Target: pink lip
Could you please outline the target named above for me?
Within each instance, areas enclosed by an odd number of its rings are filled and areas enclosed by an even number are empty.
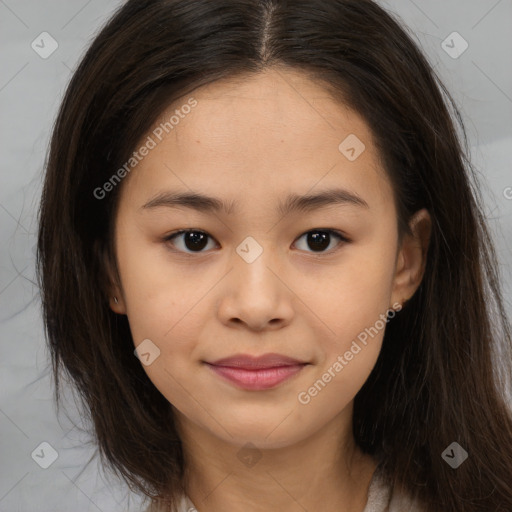
[[[290,378],[302,370],[307,363],[301,361],[277,354],[266,354],[259,357],[254,357],[247,355],[236,355],[228,358],[224,358],[211,363],[206,363],[215,373],[244,389],[249,390],[263,390],[272,388]]]

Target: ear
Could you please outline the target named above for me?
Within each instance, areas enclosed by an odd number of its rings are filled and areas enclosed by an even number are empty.
[[[395,276],[393,281],[392,304],[402,304],[413,296],[422,281],[426,265],[427,255],[431,233],[431,227],[432,221],[429,213],[425,208],[416,212],[412,217],[409,223],[411,234],[405,234],[398,252],[396,264]]]
[[[118,274],[115,270],[115,266],[109,255],[107,248],[97,240],[95,249],[97,256],[102,265],[103,269],[102,275],[104,276],[102,286],[102,290],[108,296],[110,309],[118,314],[126,314],[126,310],[123,290],[120,283]]]

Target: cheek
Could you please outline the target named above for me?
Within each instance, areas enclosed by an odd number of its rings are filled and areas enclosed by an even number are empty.
[[[393,247],[386,249],[363,248],[347,253],[347,257],[332,273],[327,279],[320,279],[316,286],[312,287],[309,278],[305,281],[302,296],[307,297],[307,303],[316,315],[322,319],[328,335],[329,347],[336,345],[344,347],[361,332],[375,324],[390,309],[394,270],[395,256]],[[326,348],[325,353],[333,353]]]
[[[194,277],[170,264],[162,247],[157,244],[140,243],[139,238],[120,232],[118,244],[118,262],[126,307],[126,313],[135,347],[147,347],[151,355],[150,364],[143,364],[143,368],[154,385],[174,404],[186,409],[190,401],[190,397],[180,383],[189,383],[184,369],[197,359],[196,353],[201,328],[204,324],[206,301],[202,300],[211,288],[213,281],[196,272]]]
[[[333,358],[329,360],[307,384],[298,391],[297,397],[297,414],[304,420],[312,420],[318,425],[324,424],[331,420],[347,407],[353,400],[367,379],[376,363],[381,347],[382,338],[379,333],[366,347],[357,342],[336,352]],[[347,359],[347,353],[351,353],[351,359]],[[355,348],[354,344],[359,346]]]
[[[359,258],[359,264],[352,269],[348,268],[338,275],[338,280],[330,283],[333,289],[324,294],[317,292],[316,300],[322,319],[327,327],[324,331],[326,335],[318,339],[321,357],[316,371],[298,393],[297,400],[301,407],[298,413],[304,417],[316,417],[315,422],[327,422],[350,403],[366,381],[378,359],[387,322],[387,313],[390,307],[391,279],[388,264],[382,260],[376,263],[374,258],[366,262]]]
[[[127,230],[125,235],[121,230],[118,241],[118,261],[126,307],[126,312],[136,346],[143,339],[148,338],[163,341],[171,339],[177,327],[181,328],[191,322],[179,323],[182,318],[195,315],[192,306],[207,290],[205,281],[190,282],[176,266],[170,265],[163,244],[144,241],[141,236]]]
[[[395,250],[393,245],[381,240],[371,246],[361,247],[351,252],[345,261],[324,285],[322,289],[316,288],[313,294],[309,293],[309,300],[317,307],[316,311],[326,327],[324,331],[326,335],[318,340],[321,346],[321,358],[317,372],[308,389],[302,389],[304,400],[299,399],[299,403],[316,402],[316,407],[329,406],[342,406],[350,401],[360,389],[373,369],[379,355],[387,322],[387,313],[390,307],[395,258]]]

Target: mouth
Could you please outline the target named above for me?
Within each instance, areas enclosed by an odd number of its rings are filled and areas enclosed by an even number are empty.
[[[277,354],[266,354],[262,356],[255,357],[248,355],[237,355],[212,362],[205,362],[206,365],[217,375],[242,389],[256,391],[269,389],[273,388],[286,381],[301,371],[306,366],[311,363],[301,361]]]

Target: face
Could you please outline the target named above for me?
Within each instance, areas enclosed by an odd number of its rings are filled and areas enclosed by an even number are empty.
[[[380,350],[389,309],[413,293],[414,258],[398,245],[397,221],[392,189],[380,163],[370,130],[361,117],[300,72],[276,69],[237,81],[219,81],[196,91],[168,108],[140,142],[149,148],[124,180],[116,218],[115,245],[120,281],[113,291],[120,301],[110,306],[118,313],[127,315],[135,345],[141,347],[143,366],[150,380],[171,404],[182,428],[197,428],[231,444],[276,448],[300,442],[350,411],[353,399],[373,369]]]

